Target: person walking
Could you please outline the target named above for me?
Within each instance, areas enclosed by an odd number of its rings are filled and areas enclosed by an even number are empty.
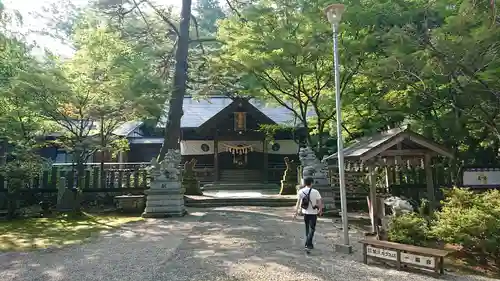
[[[317,221],[317,217],[322,215],[323,205],[322,198],[318,190],[314,189],[312,186],[314,181],[312,177],[308,177],[304,179],[304,186],[298,191],[297,196],[297,201],[293,218],[295,219],[299,212],[304,215],[305,231],[305,247],[308,251],[314,248],[313,240]]]

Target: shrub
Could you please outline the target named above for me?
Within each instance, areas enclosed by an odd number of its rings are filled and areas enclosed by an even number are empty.
[[[496,190],[488,191],[484,193],[475,193],[467,189],[455,188],[447,192],[441,211],[436,213],[436,219],[432,224],[431,231],[432,235],[444,242],[460,246],[464,252],[477,256],[483,261],[488,258],[496,259],[500,258],[500,192]]]
[[[22,189],[30,182],[28,181],[38,175],[42,167],[42,161],[40,157],[28,151],[24,151],[20,148],[15,148],[17,149],[9,154],[13,159],[9,161],[4,165],[0,167],[0,175],[7,179],[8,183],[7,187],[7,205],[8,217],[9,219],[14,217],[19,203],[18,192]]]
[[[388,230],[388,237],[389,241],[400,243],[420,246],[424,246],[428,238],[429,229],[427,220],[423,217],[415,213],[410,213],[408,214],[404,214],[393,217],[389,223]]]

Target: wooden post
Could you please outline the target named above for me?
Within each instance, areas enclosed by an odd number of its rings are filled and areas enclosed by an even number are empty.
[[[402,168],[402,157],[400,156],[395,156],[395,167],[394,171],[396,175],[395,178],[400,180],[399,181],[398,184],[401,185],[402,183],[402,172],[401,174]],[[402,150],[402,143],[398,143],[396,146],[398,151]]]
[[[43,172],[42,181],[42,188],[44,189],[48,189],[49,187],[49,172],[48,170],[44,170]],[[0,186],[2,183],[3,182],[0,182]],[[0,176],[0,180],[2,179]]]
[[[131,173],[130,171],[126,171],[125,174],[125,188],[129,189],[131,186]]]
[[[265,138],[263,141],[263,165],[262,180],[264,183],[268,183],[268,153],[267,149],[268,149],[267,141]]]
[[[108,173],[110,173],[110,183],[109,188],[115,188],[115,174],[116,174],[114,170],[109,170]]]
[[[214,140],[214,180],[215,182],[219,181],[219,171],[218,154],[218,145],[217,134],[216,132],[216,136]]]
[[[441,275],[444,274],[444,257],[441,256],[439,259],[439,272]],[[437,261],[434,262],[437,264]]]
[[[395,161],[392,157],[388,157],[386,158],[385,159],[385,164],[384,171],[385,177],[386,191],[389,191],[390,186],[395,182],[393,182],[394,178],[394,169],[393,171]]]
[[[121,188],[119,189],[123,188],[123,178],[124,174],[123,170],[120,169],[118,172],[118,180],[117,178],[118,185],[117,183],[118,187],[116,188]]]
[[[427,194],[428,194],[429,206],[430,212],[434,212],[433,211],[435,207],[435,194],[433,178],[432,174],[431,159],[432,161],[431,156],[430,154],[426,154],[424,158],[424,166],[426,178]]]
[[[92,181],[92,188],[95,189],[100,188],[104,188],[104,186],[99,186],[100,182],[99,183],[99,178],[100,168],[98,167],[94,167],[92,173],[93,180]]]
[[[133,187],[134,189],[138,189],[139,187],[139,178],[140,174],[139,169],[135,169],[137,170],[134,170],[133,175]]]
[[[50,184],[50,188],[53,189],[57,189],[57,183],[59,175],[59,171],[57,167],[58,166],[52,166],[51,171]]]
[[[147,189],[149,185],[148,184],[148,180],[149,180],[148,178],[149,174],[148,176],[148,171],[145,169],[143,169],[142,172],[142,182],[141,187],[145,189]]]
[[[363,243],[363,263],[366,264],[368,263],[367,248],[367,244],[365,243]]]
[[[121,169],[125,168],[124,167],[123,165],[124,159],[124,153],[125,152],[122,151],[118,152],[118,162],[120,163],[118,168]]]
[[[401,270],[401,250],[398,249],[396,250],[397,254],[397,258],[396,265],[398,270]]]
[[[373,164],[374,163],[370,162],[366,164],[368,164],[369,180],[370,190],[369,195],[370,199],[371,215],[372,229],[373,233],[376,233],[377,219],[377,215],[376,217],[377,212],[377,208],[376,189],[376,182]]]
[[[91,177],[91,173],[90,169],[86,169],[88,170],[85,170],[84,187],[87,191],[90,187],[91,181],[92,180]]]

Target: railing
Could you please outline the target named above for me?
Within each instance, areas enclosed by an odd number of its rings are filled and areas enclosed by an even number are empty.
[[[268,163],[268,181],[272,183],[280,183],[283,177],[283,175],[286,169],[286,165],[284,163],[280,162],[276,163]]]
[[[32,178],[25,180],[21,191],[26,192],[56,192],[61,178],[65,178],[67,188],[74,188],[79,187],[85,192],[114,191],[119,191],[124,189],[129,190],[142,190],[148,188],[149,184],[149,171],[143,167],[136,166],[123,169],[110,167],[102,171],[97,166],[88,166],[84,171],[84,173],[80,178],[74,169],[68,169],[67,166],[55,165],[48,170],[42,171],[37,175]],[[9,179],[0,178],[0,192],[5,192],[9,183]],[[104,177],[104,186],[102,186],[101,181]],[[81,179],[81,183],[77,182]]]
[[[195,174],[197,179],[201,182],[211,182],[215,181],[215,169],[213,165],[211,164],[197,164],[194,168],[193,170]]]

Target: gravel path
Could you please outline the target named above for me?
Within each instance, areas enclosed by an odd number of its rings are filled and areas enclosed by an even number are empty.
[[[316,248],[310,256],[305,255],[302,249],[302,240],[303,226],[300,220],[292,221],[288,209],[250,208],[238,209],[223,208],[206,212],[199,212],[180,219],[154,220],[132,224],[117,232],[104,234],[94,242],[55,250],[49,250],[26,253],[9,253],[0,255],[0,281],[95,281],[217,281],[240,281],[341,280],[345,281],[412,280],[425,281],[438,279],[425,275],[404,272],[362,264],[360,249],[355,241],[361,234],[352,229],[351,234],[355,251],[354,255],[344,256],[332,251],[331,242],[339,239],[339,231],[334,223],[328,220],[318,221]],[[466,277],[447,274],[444,279],[461,281],[470,280],[494,280],[480,277]]]

